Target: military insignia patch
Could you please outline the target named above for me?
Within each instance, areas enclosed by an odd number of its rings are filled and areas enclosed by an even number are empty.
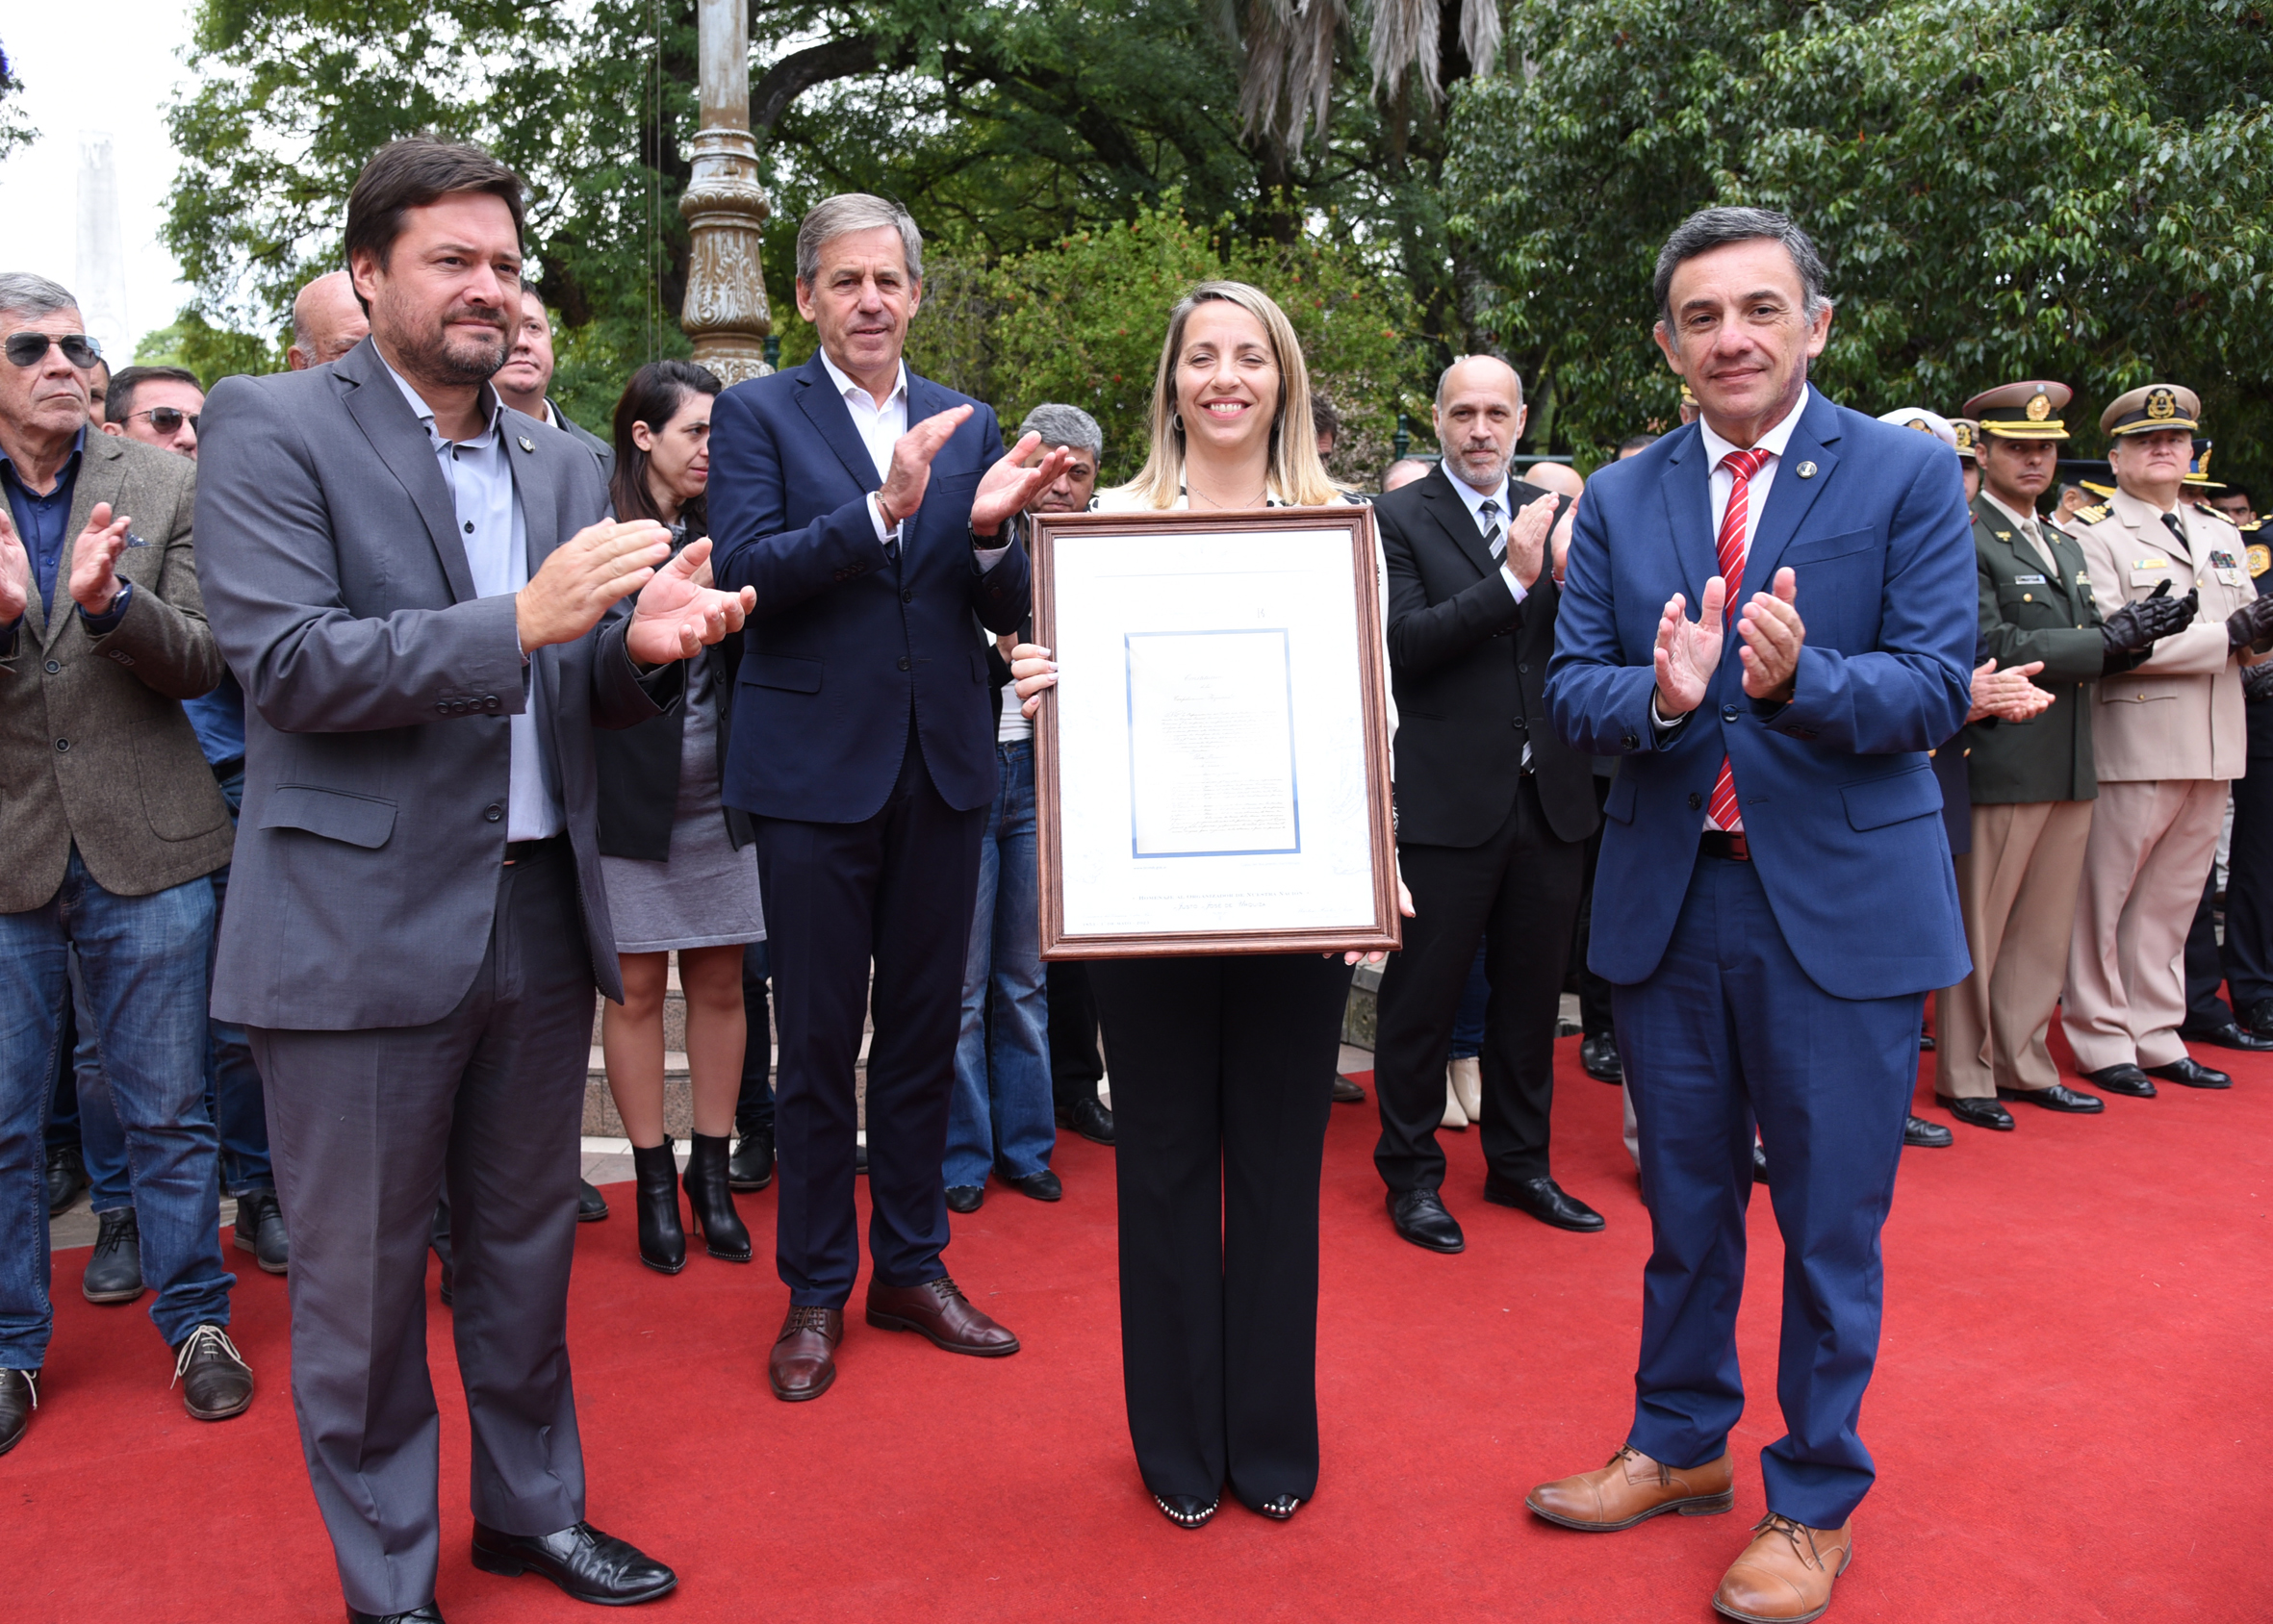
[[[1954,432],[1956,448],[1961,451],[1971,449],[1975,444],[1973,424],[1965,421],[1954,421],[1952,426]],[[1923,427],[1923,424],[1914,423],[1912,427]]]
[[[2273,548],[2264,544],[2253,544],[2246,550],[2248,569],[2253,577],[2262,575],[2273,569]]]
[[[2099,504],[2077,510],[2076,519],[2085,524],[2095,524],[2104,520],[2107,518],[2111,510],[2107,504]]]
[[[2030,398],[2025,409],[2027,418],[2033,421],[2042,421],[2050,416],[2051,406],[2048,395],[2040,391]]]
[[[2235,561],[2231,553],[2221,550],[2213,549],[2209,554],[2209,562],[2212,568],[2233,569],[2236,567]]]
[[[2166,387],[2158,387],[2150,392],[2146,403],[2146,412],[2149,419],[2165,420],[2176,417],[2178,404],[2175,393]]]

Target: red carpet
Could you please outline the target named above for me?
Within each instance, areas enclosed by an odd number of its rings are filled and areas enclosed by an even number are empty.
[[[1780,1251],[1765,1200],[1755,1202],[1743,1351],[1753,1400],[1738,1435],[1737,1512],[1592,1537],[1542,1526],[1520,1507],[1529,1484],[1605,1459],[1628,1423],[1646,1222],[1618,1136],[1618,1093],[1580,1075],[1569,1039],[1556,1115],[1560,1180],[1610,1218],[1605,1236],[1567,1236],[1482,1201],[1474,1134],[1452,1135],[1449,1199],[1470,1240],[1465,1256],[1429,1256],[1393,1239],[1370,1165],[1371,1107],[1337,1106],[1328,1151],[1320,1380],[1325,1468],[1318,1499],[1283,1526],[1231,1505],[1202,1533],[1173,1529],[1140,1492],[1120,1410],[1111,1153],[1073,1139],[1060,1151],[1067,1199],[1048,1207],[996,1188],[948,1255],[957,1276],[1026,1343],[1006,1362],[946,1357],[912,1335],[851,1329],[833,1392],[795,1408],[767,1395],[761,1359],[786,1301],[768,1262],[738,1268],[697,1256],[676,1280],[638,1267],[628,1208],[581,1231],[572,1329],[594,1520],[677,1564],[683,1585],[646,1618],[1708,1620],[1710,1589],[1762,1510],[1756,1451],[1780,1431],[1772,1389]],[[2238,1620],[2273,1617],[2265,1517],[2273,1062],[2211,1053],[2238,1080],[2226,1094],[2176,1089],[2081,1120],[2023,1107],[2013,1135],[1960,1129],[1954,1150],[1907,1153],[1888,1238],[1888,1324],[1864,1426],[1880,1466],[1833,1620]],[[171,1364],[142,1310],[94,1309],[76,1292],[84,1252],[58,1255],[59,1320],[42,1407],[25,1442],[0,1463],[0,1620],[336,1620],[343,1614],[327,1545],[304,1479],[289,1400],[284,1284],[239,1261],[236,1336],[263,1382],[252,1412],[223,1426],[191,1423],[166,1386]],[[428,1320],[445,1417],[443,1606],[453,1624],[588,1617],[538,1579],[493,1579],[469,1566],[465,1436],[445,1312]],[[743,1201],[769,1257],[771,1195]]]

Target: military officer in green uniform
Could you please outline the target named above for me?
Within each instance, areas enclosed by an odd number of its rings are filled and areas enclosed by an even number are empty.
[[[2045,1038],[2068,968],[2071,932],[2097,794],[2091,697],[2098,677],[2137,663],[2158,636],[2181,629],[2193,615],[2190,602],[2152,597],[2104,620],[2081,546],[2038,518],[2036,502],[2053,482],[2071,390],[2057,382],[2024,381],[1979,393],[1964,409],[1979,425],[1974,447],[1983,485],[1971,504],[1979,582],[1979,653],[2006,667],[2040,665],[2034,682],[2053,696],[2051,705],[2031,721],[1974,723],[1961,734],[1972,802],[1971,850],[1956,859],[1958,891],[1974,967],[1967,978],[1936,998],[1936,1096],[1959,1122],[2004,1131],[2014,1125],[2000,1098],[2080,1114],[2104,1110],[2103,1100],[2061,1084]]]

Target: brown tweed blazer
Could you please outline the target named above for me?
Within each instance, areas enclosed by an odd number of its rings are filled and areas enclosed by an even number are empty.
[[[57,894],[73,842],[95,881],[115,895],[145,896],[210,873],[229,862],[233,836],[227,809],[180,702],[215,688],[225,668],[203,610],[192,542],[195,465],[186,458],[90,429],[86,438],[51,613],[44,613],[35,589],[9,653],[0,657],[0,913],[39,908]],[[76,541],[99,501],[131,518],[130,541],[116,568],[135,592],[120,624],[101,638],[90,637],[67,594]]]

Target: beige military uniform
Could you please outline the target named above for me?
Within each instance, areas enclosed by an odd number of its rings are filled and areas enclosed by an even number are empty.
[[[2245,773],[2246,732],[2238,668],[2244,655],[2230,651],[2226,619],[2255,596],[2239,532],[2222,517],[2182,500],[2175,533],[2158,508],[2119,491],[2106,504],[2080,512],[2078,534],[2102,612],[2149,596],[2166,579],[2174,596],[2200,590],[2198,621],[2158,645],[2135,671],[2101,679],[2093,702],[2099,802],[2090,829],[2063,996],[2062,1027],[2082,1071],[2120,1065],[2169,1066],[2187,1053],[2177,1032],[2184,1012],[2182,951],[2210,866],[2232,780]]]

